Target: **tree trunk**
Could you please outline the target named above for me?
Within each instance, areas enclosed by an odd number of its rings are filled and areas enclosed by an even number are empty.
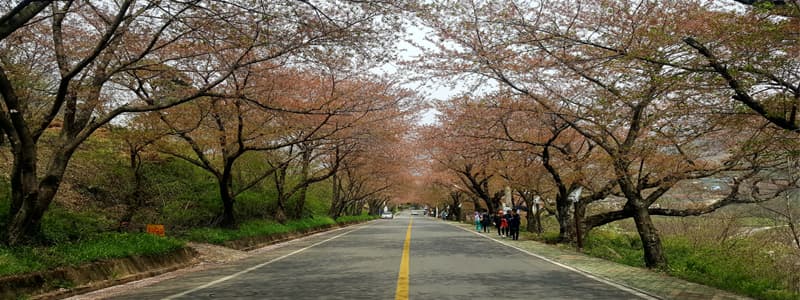
[[[645,263],[648,268],[666,269],[667,265],[667,262],[659,235],[653,223],[647,207],[642,206],[635,208],[634,219],[643,246]]]
[[[498,209],[498,207],[494,205],[492,199],[485,199],[484,202],[485,202],[487,206],[487,210],[492,213],[496,213]]]
[[[128,196],[127,203],[128,208],[125,214],[121,218],[118,225],[118,231],[127,231],[132,218],[139,209],[144,206],[142,185],[144,181],[144,176],[142,173],[140,152],[136,147],[130,146],[129,151],[130,164],[129,166],[133,176],[133,192]]]
[[[274,179],[276,190],[276,195],[277,205],[276,210],[273,215],[274,219],[278,222],[282,224],[287,221],[286,197],[285,188],[286,179],[288,164],[287,164],[280,167],[275,173]]]
[[[219,219],[218,225],[223,228],[236,228],[236,223],[234,209],[235,198],[232,195],[232,173],[230,172],[230,168],[226,168],[222,176],[219,181],[221,201],[223,205],[223,209]]]
[[[285,214],[285,209],[281,203],[279,203],[278,206],[273,214],[273,218],[279,223],[283,224],[286,223],[287,219],[286,212]]]
[[[7,241],[9,245],[34,244],[38,244],[44,242],[44,238],[41,229],[41,220],[46,209],[36,204],[41,200],[26,200],[24,206],[20,209],[10,219],[7,230]],[[29,196],[38,198],[36,193]]]
[[[303,216],[305,208],[305,204],[307,196],[307,187],[303,187],[298,191],[298,195],[296,198],[295,206],[293,210],[294,212],[292,216],[293,219],[301,219]]]
[[[72,153],[71,151],[53,153],[46,175],[37,184],[36,175],[36,158],[37,154],[36,147],[32,145],[23,150],[15,149],[15,164],[12,173],[12,202],[6,234],[6,240],[8,245],[32,244],[45,242],[41,230],[41,221],[44,214],[55,197]]]
[[[333,175],[332,180],[332,197],[331,204],[328,215],[332,218],[336,219],[340,216],[342,208],[341,194],[340,191],[341,186],[339,178],[338,173]]]
[[[536,233],[540,234],[542,233],[541,218],[541,209],[535,209],[530,206],[526,217],[527,223],[526,227],[528,232]],[[535,205],[537,204],[532,204]]]
[[[291,216],[292,219],[298,219],[302,218],[305,207],[306,196],[307,188],[308,188],[307,183],[309,179],[309,170],[311,162],[311,154],[312,154],[310,150],[305,150],[302,154],[301,174],[300,183],[304,185],[299,191],[299,195],[296,200]]]
[[[557,197],[556,206],[556,213],[557,220],[559,224],[559,242],[569,242],[573,240],[574,234],[574,227],[573,220],[571,212],[571,204],[566,195],[559,194]]]
[[[223,206],[222,214],[219,217],[217,225],[223,228],[236,228],[235,212],[234,211],[235,198],[233,192],[233,165],[234,159],[230,159],[226,156],[224,163],[223,171],[218,178],[218,182],[220,191],[220,196]]]

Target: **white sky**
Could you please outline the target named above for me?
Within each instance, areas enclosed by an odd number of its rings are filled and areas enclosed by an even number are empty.
[[[399,53],[399,61],[407,61],[419,58],[423,54],[423,50],[418,48],[408,41],[412,41],[416,44],[428,48],[432,49],[436,46],[426,41],[426,36],[433,34],[431,29],[419,25],[411,24],[407,24],[406,31],[406,37],[396,42]],[[460,92],[445,84],[435,82],[432,80],[427,82],[405,82],[403,86],[419,92],[427,101],[444,100],[448,99],[458,94]],[[384,74],[401,74],[400,67],[396,62],[392,62],[383,66],[377,71]],[[437,111],[431,109],[423,112],[419,122],[422,124],[430,124],[435,122]]]

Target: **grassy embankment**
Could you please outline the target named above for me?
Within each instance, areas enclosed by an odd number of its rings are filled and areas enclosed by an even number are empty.
[[[669,263],[668,274],[679,278],[760,299],[773,299],[777,300],[800,299],[800,292],[796,291],[798,282],[797,266],[792,261],[798,262],[798,251],[784,244],[775,242],[774,237],[758,236],[737,236],[731,226],[743,226],[747,224],[722,222],[713,215],[706,217],[676,218],[654,218],[656,223],[662,233],[663,246]],[[584,253],[631,266],[644,267],[641,241],[635,231],[631,220],[613,223],[593,230],[584,244]],[[554,219],[550,218],[545,223],[546,232],[535,238],[547,242],[554,242],[558,235],[558,227]],[[752,218],[743,218],[748,224],[753,222]]]
[[[117,154],[105,145],[80,154],[70,170],[69,182],[62,186],[60,197],[46,214],[43,223],[44,238],[51,244],[47,246],[0,247],[0,276],[29,273],[64,266],[73,266],[99,260],[137,255],[156,255],[170,252],[184,247],[187,241],[217,243],[249,237],[299,232],[331,225],[373,219],[369,216],[342,217],[336,221],[324,215],[329,205],[329,192],[325,183],[312,186],[307,193],[306,218],[281,224],[270,220],[269,213],[274,206],[274,192],[267,183],[237,196],[236,216],[240,223],[238,230],[211,228],[209,224],[219,210],[220,204],[217,194],[217,187],[211,176],[204,171],[179,160],[164,159],[144,164],[144,179],[141,203],[135,205],[129,200],[134,188],[131,172]],[[8,218],[9,200],[9,182],[0,176],[0,228],[4,228]],[[142,233],[145,224],[164,224],[168,237],[164,238]],[[124,215],[131,212],[130,228],[124,232],[118,232],[118,223]]]

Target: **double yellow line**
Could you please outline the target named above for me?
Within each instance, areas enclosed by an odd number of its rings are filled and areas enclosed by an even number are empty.
[[[409,254],[411,234],[412,224],[413,219],[410,219],[409,222],[404,243],[399,274],[398,275],[398,280],[395,298],[397,300],[407,300],[409,293]]]

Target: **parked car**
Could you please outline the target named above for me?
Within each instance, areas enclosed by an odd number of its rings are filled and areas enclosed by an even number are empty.
[[[393,213],[390,211],[386,211],[381,214],[381,218],[384,219],[393,219]]]

